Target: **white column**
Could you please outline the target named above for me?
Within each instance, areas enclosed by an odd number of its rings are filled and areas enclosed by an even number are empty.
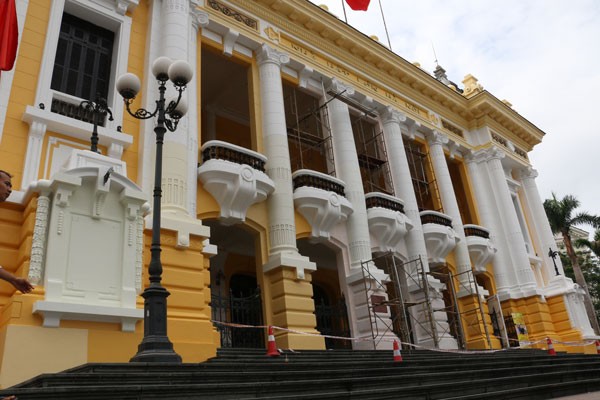
[[[189,161],[188,145],[190,145],[190,115],[180,119],[176,132],[166,132],[163,156],[163,177],[162,184],[163,196],[162,200],[163,204],[162,208],[164,214],[189,215],[188,204],[188,175],[189,171],[188,166]],[[194,30],[190,13],[190,0],[162,0],[161,13],[161,36],[162,49],[161,56],[166,56],[174,60],[195,61],[195,54],[189,54],[188,44],[190,39],[190,30]],[[167,103],[170,96],[174,96],[175,92],[167,81]],[[183,96],[183,101],[190,101],[190,94],[187,89]],[[188,83],[189,88],[195,85],[197,76]],[[195,100],[189,110],[194,110]],[[196,149],[198,144],[196,139]]]
[[[495,255],[492,262],[497,293],[503,301],[510,293],[509,267],[510,263],[510,258],[506,242],[503,237],[501,223],[495,210],[495,205],[490,184],[491,183],[487,176],[486,152],[484,149],[476,152],[472,152],[465,157],[467,168],[474,188],[474,192],[477,202],[477,207],[482,224],[490,231],[490,239],[498,251]]]
[[[195,4],[198,0],[192,0],[190,12],[191,22],[191,28],[189,32],[188,48],[189,58],[188,60],[193,71],[196,71],[195,75],[192,80],[188,85],[186,89],[190,106],[188,110],[188,123],[189,123],[187,152],[188,152],[187,173],[188,185],[187,198],[187,209],[190,215],[196,217],[197,186],[198,182],[197,172],[199,149],[199,134],[200,128],[198,123],[200,119],[199,115],[201,101],[198,90],[198,83],[201,79],[201,70],[197,64],[198,56],[197,51],[199,38],[198,33],[201,28],[208,25],[209,18],[207,13],[196,8]]]
[[[426,135],[429,145],[429,149],[435,176],[444,210],[444,212],[452,218],[452,226],[459,240],[454,250],[457,274],[460,274],[460,282],[466,283],[470,278],[466,272],[472,270],[463,224],[455,194],[449,170],[443,148],[443,144],[448,143],[448,137],[440,132],[434,131]],[[465,288],[474,289],[467,286],[459,289],[459,295],[470,293],[463,293]]]
[[[381,121],[383,125],[383,133],[387,149],[391,175],[397,197],[403,199],[405,215],[413,222],[413,227],[405,236],[409,260],[421,259],[423,270],[429,271],[427,250],[416,197],[402,135],[401,125],[407,120],[404,114],[388,106],[381,114]],[[423,288],[410,288],[413,282],[407,282],[414,302],[424,301],[424,297],[429,293],[429,300],[433,308],[440,310],[445,307],[441,293],[444,285],[429,275],[427,284],[431,285],[428,291]],[[457,343],[448,333],[448,325],[446,312],[436,311],[434,315],[439,348],[458,348]],[[415,329],[417,342],[422,345],[433,347],[429,321],[429,314],[414,307],[411,311],[415,319],[419,321],[419,327]]]
[[[337,99],[333,99],[327,104],[333,143],[334,157],[336,165],[337,177],[344,181],[346,197],[352,205],[354,212],[348,217],[347,226],[349,244],[351,269],[361,269],[361,263],[372,259],[367,213],[361,174],[348,106],[343,102]],[[335,80],[331,83],[337,93],[343,92],[347,95],[353,94],[354,89],[350,87],[344,87]]]
[[[553,261],[548,254],[550,249],[553,251],[558,251],[554,238],[535,180],[539,174],[535,169],[528,167],[520,171],[520,176],[527,207],[529,208],[535,228],[535,232],[540,244],[539,255],[544,262],[546,282],[556,276]],[[564,277],[564,272],[560,257],[556,257],[556,263],[559,273]]]
[[[283,92],[281,77],[281,65],[289,62],[289,56],[264,44],[256,52],[259,71],[262,125],[265,153],[268,159],[266,166],[266,173],[273,181],[275,185],[275,191],[268,197],[267,203],[269,222],[270,253],[269,260],[263,267],[265,271],[284,265],[296,267],[299,279],[303,279],[305,269],[315,270],[316,266],[307,259],[299,254],[296,245],[296,234],[290,158],[289,154]]]
[[[537,286],[533,272],[531,268],[528,255],[525,246],[525,241],[520,226],[501,160],[505,155],[499,148],[493,147],[488,152],[488,159],[487,163],[489,168],[491,178],[493,183],[492,188],[498,202],[500,218],[502,218],[504,230],[504,235],[507,239],[508,248],[511,258],[513,267],[518,281],[514,283],[520,288],[521,292],[518,296],[527,297],[532,296],[537,294]]]
[[[401,124],[406,120],[406,116],[402,113],[389,107],[381,114],[381,121],[383,125],[383,132],[388,154],[388,160],[393,184],[395,189],[396,195],[404,201],[404,212],[413,224],[413,228],[407,232],[405,238],[407,245],[408,256],[409,260],[421,259],[425,272],[429,271],[427,251],[421,222],[420,215],[409,166],[402,137]]]

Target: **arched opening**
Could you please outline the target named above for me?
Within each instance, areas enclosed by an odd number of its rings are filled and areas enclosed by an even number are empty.
[[[221,347],[248,348],[264,348],[264,333],[263,329],[251,327],[263,325],[262,297],[257,278],[257,265],[254,242],[257,236],[240,226],[223,226],[216,220],[204,220],[204,224],[211,227],[211,243],[218,247],[218,254],[212,257],[210,262],[211,312],[212,318],[221,338]],[[244,325],[249,327],[241,327],[236,325]]]
[[[337,255],[335,251],[323,244],[312,243],[307,239],[299,239],[298,248],[301,254],[310,258],[317,266],[317,270],[312,273],[313,298],[315,306],[316,328],[321,334],[327,336],[350,337],[351,333],[344,293],[340,288],[340,279],[338,271]],[[330,338],[325,337],[326,349],[352,349],[352,343],[348,340]]]

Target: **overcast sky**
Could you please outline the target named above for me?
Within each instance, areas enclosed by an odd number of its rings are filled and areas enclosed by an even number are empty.
[[[533,167],[539,171],[537,182],[542,200],[549,198],[554,191],[560,199],[567,194],[575,195],[581,202],[580,210],[600,214],[600,100],[600,0],[422,0],[416,1],[394,0],[372,0],[368,11],[353,11],[346,5],[348,23],[367,35],[377,35],[382,43],[388,44],[380,9],[380,2],[383,9],[393,52],[412,62],[418,61],[424,69],[431,72],[435,67],[434,47],[438,62],[447,72],[449,79],[461,85],[464,76],[470,73],[476,77],[485,89],[501,100],[505,99],[512,103],[514,109],[546,133],[542,143],[536,146],[530,156]],[[316,4],[324,4],[343,21],[342,0],[310,0]]]

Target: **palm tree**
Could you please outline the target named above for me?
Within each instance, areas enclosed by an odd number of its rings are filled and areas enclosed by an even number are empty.
[[[600,228],[595,231],[593,242],[586,239],[577,239],[575,243],[576,247],[585,247],[587,248],[596,255],[596,257],[600,258]]]
[[[584,211],[576,213],[574,211],[581,205],[575,196],[567,195],[561,199],[557,199],[556,194],[552,193],[552,199],[545,200],[543,205],[545,209],[553,233],[561,233],[565,246],[567,254],[571,262],[576,282],[581,286],[585,293],[585,307],[592,326],[596,333],[600,333],[600,329],[589,292],[588,286],[577,259],[570,233],[571,227],[586,225],[591,225],[596,228],[600,228],[600,218]]]

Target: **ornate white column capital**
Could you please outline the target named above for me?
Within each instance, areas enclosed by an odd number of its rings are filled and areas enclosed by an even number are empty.
[[[482,151],[485,151],[485,155],[486,161],[497,160],[501,160],[506,156],[505,152],[496,146],[493,146],[489,148]]]
[[[464,161],[465,159],[466,164],[476,163],[480,163],[484,161],[486,161],[487,156],[487,152],[483,149],[478,149],[480,150],[467,150],[467,151],[463,153]]]
[[[399,124],[405,122],[407,118],[406,114],[402,112],[397,110],[390,106],[386,106],[380,114],[381,120],[383,124],[394,123]]]
[[[282,64],[287,64],[290,60],[289,55],[273,48],[263,43],[261,47],[256,51],[256,56],[259,66],[269,63],[273,64],[280,68]]]
[[[338,94],[344,93],[344,95],[350,96],[354,94],[355,90],[354,87],[348,84],[344,83],[340,81],[335,78],[332,78],[330,83],[328,87],[327,88],[328,91],[332,91]]]
[[[426,138],[429,144],[432,145],[443,145],[448,143],[449,139],[447,135],[435,130],[432,131],[426,134]]]
[[[197,31],[199,28],[203,28],[207,26],[209,23],[209,14],[195,7],[191,7],[190,12],[192,24],[193,28]]]
[[[137,6],[139,2],[139,0],[116,0],[115,3],[115,9],[119,15],[125,15],[127,11],[133,11]]]
[[[536,179],[539,175],[538,171],[529,166],[520,170],[519,172],[521,179]]]

